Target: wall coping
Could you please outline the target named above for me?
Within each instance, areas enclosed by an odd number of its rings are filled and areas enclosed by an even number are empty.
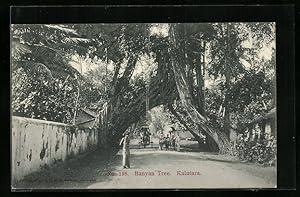
[[[42,124],[48,124],[60,126],[73,127],[73,125],[71,125],[63,123],[51,121],[43,120],[38,119],[28,118],[17,116],[12,116],[12,120],[17,120],[27,122],[34,122]]]

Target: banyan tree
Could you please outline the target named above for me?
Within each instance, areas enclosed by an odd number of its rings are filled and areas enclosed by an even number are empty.
[[[145,115],[147,107],[147,98],[149,101],[149,109],[153,108],[159,105],[165,105],[186,128],[200,144],[204,142],[203,136],[206,136],[206,145],[210,151],[215,151],[226,152],[229,144],[228,137],[223,133],[214,127],[209,121],[205,112],[204,83],[204,69],[205,43],[210,40],[212,29],[210,25],[195,26],[186,24],[172,24],[168,26],[168,33],[164,36],[150,35],[150,25],[146,26],[141,25],[144,29],[140,31],[136,30],[138,34],[131,38],[144,43],[140,45],[135,44],[136,48],[129,54],[128,60],[125,69],[120,76],[120,64],[116,64],[111,85],[111,93],[108,107],[109,115],[107,119],[111,142],[116,144],[125,130],[133,124],[137,122]],[[135,89],[129,85],[134,70],[140,54],[142,53],[147,55],[151,54],[157,64],[154,74],[150,73],[148,92],[146,83]],[[174,106],[174,101],[179,101],[184,113],[179,113]],[[148,66],[147,64],[142,66]]]
[[[76,80],[84,80],[81,74],[68,66],[68,62],[74,54],[85,58],[101,60],[106,67],[103,72],[107,74],[102,79],[106,89],[100,91],[102,95],[97,95],[97,90],[93,91],[94,96],[93,103],[102,98],[98,113],[106,111],[105,116],[100,118],[108,133],[109,143],[117,145],[123,133],[132,125],[140,121],[150,109],[163,104],[194,137],[200,145],[204,146],[210,151],[224,153],[228,152],[229,140],[230,114],[235,105],[229,102],[233,84],[237,84],[245,76],[255,77],[260,76],[262,80],[265,76],[257,73],[263,72],[255,72],[251,75],[243,75],[247,72],[240,63],[240,57],[245,56],[241,43],[245,36],[239,36],[244,28],[253,29],[258,32],[271,29],[264,24],[260,26],[250,25],[246,26],[203,23],[204,24],[186,24],[107,24],[95,25],[91,24],[61,25],[37,25],[14,27],[14,37],[18,40],[12,43],[16,45],[13,52],[14,64],[24,68],[28,75],[36,75],[43,74],[49,76],[47,80],[52,81],[56,78],[60,78],[63,86],[69,81],[74,81],[73,87],[77,86]],[[220,125],[215,119],[209,117],[205,80],[208,71],[213,75],[217,75],[225,79],[224,87],[220,90],[221,94],[226,96],[219,108],[225,109],[224,124]],[[148,70],[145,78],[133,79],[134,73],[138,71],[138,64]],[[73,94],[77,96],[76,107],[81,96],[78,85]],[[67,97],[65,91],[57,90],[65,95],[59,100],[63,103],[66,99],[72,100],[72,96]],[[210,62],[216,62],[207,69],[208,55],[210,53]],[[89,86],[83,85],[86,92],[93,88],[89,82]],[[253,96],[251,92],[246,92],[243,98],[247,98]],[[43,53],[51,54],[51,58],[47,61],[42,58],[50,56]],[[107,71],[107,64],[113,65],[113,69]],[[140,61],[145,57],[153,61]],[[248,101],[243,105],[241,109],[252,101]],[[35,69],[38,64],[41,69]],[[70,113],[75,110],[70,107]],[[269,35],[264,33],[256,35]],[[265,91],[263,95],[269,95]],[[87,102],[87,98],[81,100]],[[222,100],[219,95],[218,99]]]

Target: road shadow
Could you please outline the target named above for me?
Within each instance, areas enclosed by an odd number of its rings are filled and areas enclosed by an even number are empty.
[[[42,169],[38,172],[33,173],[27,176],[21,181],[14,183],[13,187],[17,189],[28,190],[37,189],[41,190],[46,189],[86,189],[90,185],[97,182],[108,181],[112,178],[109,174],[109,172],[116,171],[121,164],[121,155],[111,154],[113,153],[97,150],[93,152],[81,157],[77,159],[70,160],[65,163],[62,163],[50,168],[46,168]]]

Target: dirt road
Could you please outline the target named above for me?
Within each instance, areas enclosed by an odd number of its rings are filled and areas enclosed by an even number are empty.
[[[109,158],[99,154],[93,154],[89,156],[62,167],[44,171],[44,172],[27,177],[26,181],[18,183],[17,188],[37,188],[41,189],[46,188],[75,189],[115,189],[144,188],[150,188],[154,189],[161,188],[249,188],[272,188],[276,187],[276,171],[274,167],[262,167],[251,164],[247,164],[227,161],[219,161],[215,158],[219,156],[210,157],[210,154],[190,152],[160,151],[156,149],[133,149],[131,152],[131,169],[122,169],[121,164],[121,152],[114,156]]]

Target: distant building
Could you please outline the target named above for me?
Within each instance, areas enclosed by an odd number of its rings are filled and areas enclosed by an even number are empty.
[[[276,108],[273,108],[266,114],[255,119],[248,124],[245,128],[245,130],[248,130],[250,135],[251,135],[251,139],[252,141],[257,139],[260,138],[261,135],[266,134],[264,133],[270,134],[276,137],[277,136],[276,121]]]
[[[265,115],[255,119],[249,124],[254,128],[258,126],[262,132],[268,133],[273,135],[275,136],[277,135],[276,126],[276,108],[273,108]]]
[[[97,117],[96,113],[87,109],[80,109],[77,113],[77,115],[75,121],[75,125],[79,127],[86,128],[93,128],[95,126],[96,122],[96,117]]]

